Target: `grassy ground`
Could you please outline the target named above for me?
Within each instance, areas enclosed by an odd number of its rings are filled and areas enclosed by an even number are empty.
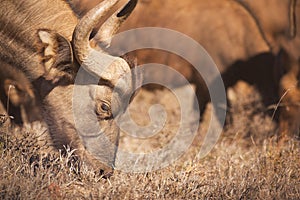
[[[254,88],[250,87],[249,92],[242,90],[243,96],[239,93],[239,88],[232,88],[230,98],[232,104],[229,111],[233,113],[228,120],[228,124],[218,142],[207,156],[203,158],[196,156],[208,125],[209,114],[204,114],[200,129],[197,136],[187,152],[174,163],[167,167],[156,171],[144,173],[127,173],[117,170],[110,179],[103,179],[100,175],[96,174],[86,166],[79,164],[75,159],[72,151],[63,156],[53,150],[51,156],[43,153],[49,151],[47,143],[47,133],[41,124],[10,131],[4,126],[1,127],[0,174],[0,199],[142,199],[292,199],[300,199],[300,142],[296,139],[290,139],[280,145],[276,143],[276,126],[272,119],[267,115]],[[168,143],[174,134],[174,130],[178,128],[178,104],[169,104],[171,97],[166,90],[152,93],[143,90],[132,105],[132,118],[136,120],[138,124],[145,125],[149,119],[146,107],[156,102],[167,106],[166,111],[168,117],[165,128],[152,138],[138,139],[123,132],[120,142],[120,148],[127,151],[148,153],[163,147]]]

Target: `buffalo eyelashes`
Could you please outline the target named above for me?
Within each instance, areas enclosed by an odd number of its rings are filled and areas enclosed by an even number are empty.
[[[112,118],[111,106],[110,105],[108,102],[100,102],[98,106],[97,104],[97,108],[96,113],[99,118],[103,119],[107,119]]]

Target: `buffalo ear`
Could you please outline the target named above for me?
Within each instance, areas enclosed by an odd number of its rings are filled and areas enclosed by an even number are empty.
[[[47,80],[52,81],[53,84],[61,81],[64,82],[73,82],[74,78],[77,71],[77,68],[73,61],[73,54],[72,47],[70,43],[66,38],[59,34],[53,31],[46,29],[41,29],[37,31],[38,38],[37,46],[39,53],[41,57],[41,61],[43,65],[45,70],[44,77]]]

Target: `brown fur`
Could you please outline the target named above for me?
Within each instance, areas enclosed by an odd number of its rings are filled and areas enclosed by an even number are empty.
[[[4,105],[9,106],[7,111],[9,115],[13,117],[13,122],[19,124],[25,122],[31,122],[41,120],[41,116],[39,108],[37,105],[37,100],[32,85],[25,76],[24,73],[17,69],[13,68],[8,65],[2,64],[4,65],[0,65],[0,89],[1,93],[0,97],[0,101],[2,101]],[[20,113],[20,116],[17,114]]]
[[[84,96],[76,97],[83,103],[88,103],[88,109],[80,112],[87,123],[92,119],[93,125],[99,126],[100,131],[92,129],[83,134],[82,131],[78,131],[75,117],[82,117],[74,114],[73,102],[74,98],[73,94],[75,87],[74,82],[78,67],[78,63],[73,52],[73,47],[70,42],[76,25],[79,21],[67,2],[62,0],[34,0],[30,1],[20,0],[3,0],[0,4],[0,66],[6,66],[9,68],[2,71],[4,76],[9,72],[18,71],[13,78],[14,83],[25,87],[30,86],[22,90],[26,95],[34,93],[36,97],[41,103],[41,113],[48,126],[53,144],[57,148],[62,150],[67,146],[71,146],[76,152],[80,159],[90,165],[96,170],[100,170],[106,173],[111,173],[113,167],[118,141],[119,129],[115,122],[110,110],[98,110],[95,108],[102,107],[104,100],[109,109],[115,108],[118,114],[127,106],[122,98],[129,98],[131,87],[134,87],[134,80],[129,80],[121,87],[127,91],[118,91],[125,95],[112,98],[113,88],[104,84],[84,84],[79,86],[88,90],[90,92]],[[129,65],[122,58],[117,58],[103,74],[93,74],[102,78],[105,74],[108,81],[115,84],[122,75],[130,70]],[[102,64],[102,57],[104,53],[94,51],[95,56],[85,60],[87,66],[92,65]],[[96,135],[93,141],[85,135]],[[105,135],[110,141],[102,140],[102,135]],[[7,77],[0,77],[3,83]],[[96,116],[102,116],[101,112],[106,116],[105,118]],[[25,104],[21,100],[18,104]],[[127,14],[133,10],[129,9]],[[89,75],[91,80],[95,79]],[[0,87],[1,90],[6,87]]]
[[[223,76],[225,86],[229,86],[237,80],[241,78],[257,85],[264,96],[264,101],[269,105],[279,101],[277,95],[281,96],[283,88],[287,89],[286,79],[296,85],[299,80],[299,70],[294,71],[286,70],[287,75],[280,81],[278,80],[282,75],[273,78],[275,57],[283,47],[295,64],[298,60],[300,55],[300,32],[296,30],[300,28],[300,2],[289,0],[222,0],[212,1],[200,0],[196,1],[188,0],[184,1],[164,0],[150,0],[148,1],[141,1],[132,17],[126,23],[123,30],[134,28],[151,26],[168,28],[176,30],[188,35],[197,41],[206,49],[217,65]],[[177,57],[168,53],[158,51],[143,50],[137,52],[137,57],[139,64],[156,62],[166,64],[171,66],[197,85],[197,94],[200,105],[207,102],[209,98],[204,82],[197,72],[194,72],[188,63]],[[299,133],[299,117],[298,113],[299,107],[296,106],[281,112],[280,121],[281,127],[285,124],[289,124],[289,128],[285,125],[287,132]],[[294,91],[285,96],[285,101],[291,102],[295,105],[299,105],[299,87],[294,87]],[[149,76],[154,76],[160,79],[166,79],[165,74],[159,74],[155,71],[151,71]],[[288,69],[289,62],[281,64]],[[169,82],[176,82],[171,76]],[[279,86],[281,88],[279,92],[275,92]],[[300,68],[297,63],[296,68]],[[295,31],[295,35],[291,34]],[[287,118],[287,110],[289,113]]]
[[[169,0],[163,1],[152,0],[148,1],[141,1],[133,15],[125,24],[123,30],[141,27],[161,27],[175,30],[185,34],[195,40],[202,45],[213,59],[224,78],[225,86],[230,86],[237,80],[242,78],[249,79],[247,76],[256,77],[257,70],[249,70],[245,74],[241,73],[242,69],[240,62],[247,66],[247,62],[252,62],[256,63],[257,56],[265,52],[269,52],[270,48],[262,36],[256,22],[248,11],[239,4],[234,1],[228,0],[207,1],[203,0],[194,1],[190,0],[184,1],[175,1]],[[161,63],[170,66],[178,71],[190,81],[197,85],[197,95],[200,107],[203,108],[210,98],[205,84],[202,77],[199,74],[189,63],[175,55],[157,50],[142,50],[136,52],[139,64],[150,63]],[[175,83],[178,81],[174,77],[168,76],[153,70],[144,76],[153,76],[160,80],[167,80],[171,83]],[[248,65],[249,69],[253,67]]]
[[[300,24],[300,0],[266,0],[262,1],[258,0],[255,1],[251,0],[244,0],[240,1],[255,17],[267,42],[270,44],[273,53],[277,55],[281,63],[276,67],[284,73],[279,83],[279,96],[282,98],[280,102],[280,128],[283,135],[299,135],[300,125],[300,115],[299,117],[300,101],[299,75],[300,67],[299,63],[300,55],[300,34],[299,30]],[[283,51],[286,52],[282,59],[282,54],[278,53]]]

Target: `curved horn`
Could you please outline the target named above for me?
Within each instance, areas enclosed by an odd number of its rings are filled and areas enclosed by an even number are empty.
[[[93,29],[99,22],[110,10],[119,0],[105,0],[99,4],[85,15],[83,17],[79,22],[76,27],[74,31],[72,40],[75,56],[80,65],[87,56],[91,50],[91,47],[89,41],[90,35]]]
[[[121,9],[116,12],[102,25],[97,33],[92,40],[94,42],[99,44],[102,48],[106,48],[110,46],[112,37],[114,36],[119,29],[122,24],[129,16],[136,6],[138,0],[129,0],[127,4]]]

